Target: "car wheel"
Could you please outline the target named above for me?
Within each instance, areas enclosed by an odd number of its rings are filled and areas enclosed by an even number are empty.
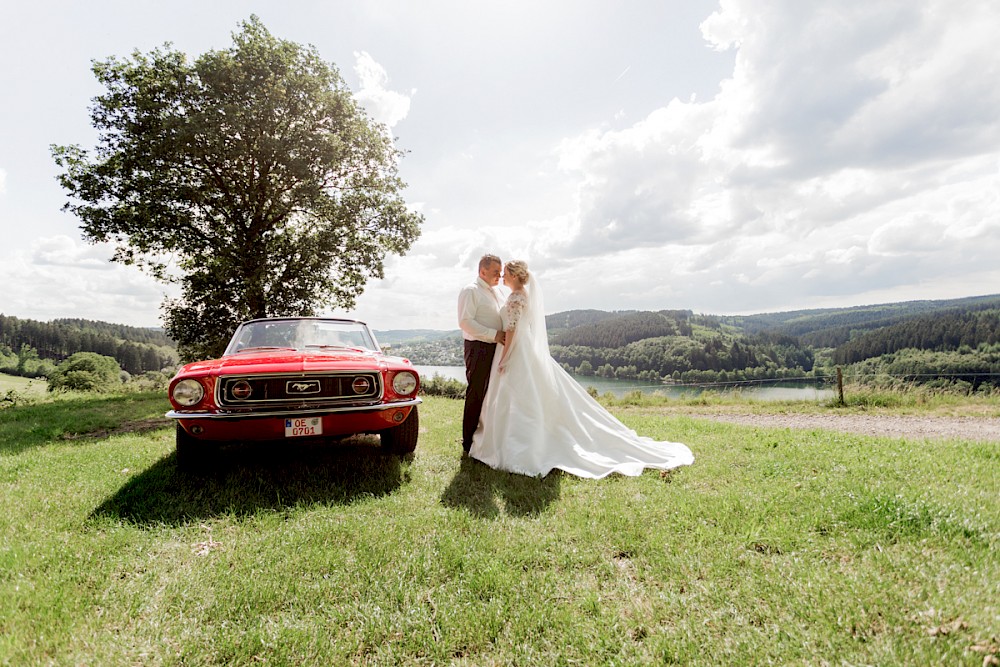
[[[411,453],[415,450],[417,444],[419,428],[418,408],[414,406],[406,420],[397,426],[381,432],[380,438],[383,450],[395,454],[403,455]]]
[[[178,423],[176,429],[176,445],[177,465],[179,469],[194,472],[202,469],[214,460],[216,446],[214,442],[200,440],[187,433]]]

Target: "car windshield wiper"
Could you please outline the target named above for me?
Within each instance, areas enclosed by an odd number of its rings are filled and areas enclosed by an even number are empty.
[[[241,353],[250,351],[271,350],[284,350],[295,351],[296,348],[284,346],[252,346],[250,347],[243,348],[236,350],[236,353]]]
[[[342,345],[320,344],[307,344],[305,348],[312,348],[325,350],[326,349],[342,349],[363,352],[370,351],[363,348],[354,346]]]

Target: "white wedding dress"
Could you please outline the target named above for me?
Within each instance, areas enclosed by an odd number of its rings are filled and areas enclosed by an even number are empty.
[[[646,468],[669,469],[693,463],[694,458],[690,449],[682,443],[657,441],[640,436],[619,421],[591,397],[549,354],[540,289],[532,273],[523,293],[513,292],[501,310],[504,330],[515,329],[508,356],[500,369],[503,347],[497,347],[479,426],[474,435],[470,455],[493,468],[533,476],[544,476],[555,468],[580,477],[599,479],[613,473],[636,476]]]

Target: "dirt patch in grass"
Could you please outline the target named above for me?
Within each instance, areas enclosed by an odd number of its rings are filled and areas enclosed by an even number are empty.
[[[143,433],[164,428],[172,424],[174,420],[162,418],[151,418],[126,422],[115,428],[111,429],[99,429],[91,431],[79,433],[65,433],[60,437],[64,440],[74,440],[86,438],[92,438],[101,439],[117,435],[121,435],[135,433]]]

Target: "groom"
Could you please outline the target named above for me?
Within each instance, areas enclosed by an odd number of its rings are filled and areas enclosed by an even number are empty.
[[[494,288],[499,284],[502,264],[500,258],[491,254],[486,254],[480,259],[478,277],[475,281],[462,289],[458,298],[458,317],[464,340],[464,355],[467,383],[463,420],[462,445],[465,454],[469,454],[474,433],[478,425],[483,402],[489,381],[492,362],[497,344],[506,342],[499,312],[502,300]]]

